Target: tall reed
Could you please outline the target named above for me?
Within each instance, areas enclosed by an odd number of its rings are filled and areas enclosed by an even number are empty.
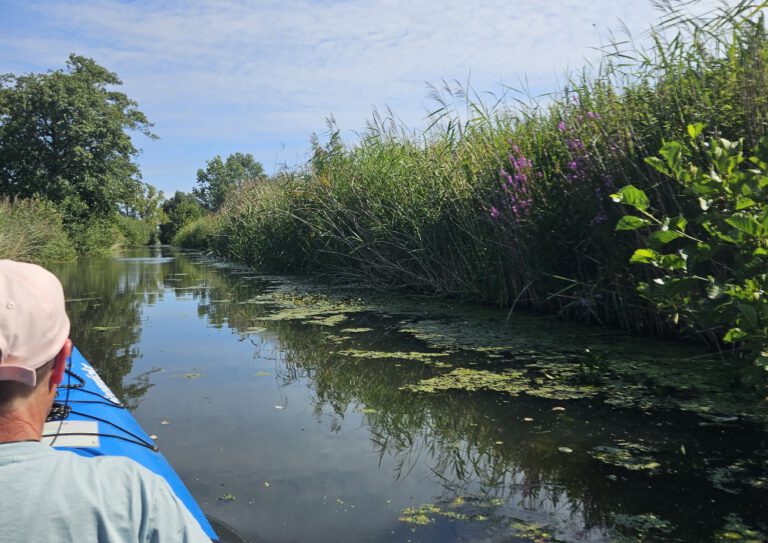
[[[34,262],[42,262],[73,259],[75,255],[74,248],[63,227],[61,216],[53,204],[44,200],[33,199],[17,200],[2,199],[0,203],[0,258]]]
[[[673,211],[690,203],[681,199],[674,185],[644,164],[645,157],[655,155],[663,142],[682,137],[688,124],[704,122],[709,133],[753,142],[766,133],[768,54],[761,4],[745,1],[695,20],[670,4],[652,35],[651,49],[628,49],[619,42],[606,50],[600,67],[573,78],[562,92],[538,100],[485,103],[468,89],[442,85],[431,94],[437,105],[426,130],[413,132],[401,125],[393,113],[374,114],[359,141],[347,146],[331,121],[326,142],[313,141],[313,157],[304,170],[291,172],[232,194],[219,214],[181,232],[176,242],[202,246],[270,270],[323,273],[384,288],[404,288],[562,314],[570,318],[608,323],[631,329],[662,334],[676,327],[636,294],[634,285],[650,272],[628,266],[628,258],[638,241],[633,233],[616,233],[613,227],[625,211],[610,202],[609,195],[621,186],[632,183],[652,195],[662,209]],[[205,223],[206,236],[196,235]]]

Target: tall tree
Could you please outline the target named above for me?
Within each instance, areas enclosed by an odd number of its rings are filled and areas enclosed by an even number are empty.
[[[73,221],[94,217],[104,217],[114,214],[119,206],[133,202],[142,191],[140,170],[134,160],[138,152],[132,142],[128,131],[137,131],[155,139],[150,130],[152,125],[127,95],[111,89],[122,84],[118,76],[86,57],[70,55],[65,69],[42,74],[0,75],[0,194],[25,197],[39,195],[60,204],[66,217]]]
[[[200,204],[194,195],[185,193],[180,191],[176,191],[173,197],[165,201],[162,205],[162,209],[167,218],[167,222],[160,224],[160,240],[164,243],[171,243],[174,237],[182,227],[188,223],[201,217],[204,212]]]
[[[262,164],[254,159],[250,153],[246,154],[237,152],[228,156],[225,162],[219,155],[207,161],[205,170],[198,168],[197,177],[197,186],[193,192],[200,202],[206,209],[214,211],[221,207],[227,194],[231,191],[241,187],[244,182],[260,180],[266,177]]]

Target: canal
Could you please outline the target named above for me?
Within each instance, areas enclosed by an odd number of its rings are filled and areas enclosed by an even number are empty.
[[[567,325],[553,319],[417,297],[395,298],[289,277],[266,276],[237,265],[162,246],[53,266],[65,287],[74,343],[158,443],[206,513],[232,526],[251,542],[413,542],[765,541],[768,535],[768,397],[758,375],[692,346],[633,338],[610,330]]]

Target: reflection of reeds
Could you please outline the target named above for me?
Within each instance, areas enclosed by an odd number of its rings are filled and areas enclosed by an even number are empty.
[[[633,285],[648,271],[626,264],[636,241],[631,233],[616,234],[612,228],[623,211],[607,198],[614,189],[630,182],[646,190],[662,209],[678,209],[693,204],[681,198],[673,184],[646,168],[642,158],[655,154],[662,142],[680,137],[689,123],[704,122],[711,133],[752,143],[767,131],[768,101],[765,90],[767,49],[760,11],[745,0],[706,19],[691,19],[671,7],[655,32],[651,50],[636,50],[623,41],[606,48],[603,62],[593,71],[572,79],[563,92],[540,99],[504,99],[488,104],[468,89],[445,85],[431,93],[436,105],[427,130],[412,133],[391,113],[374,115],[356,145],[344,145],[333,122],[326,142],[315,141],[313,157],[306,171],[283,175],[268,183],[257,183],[231,195],[220,214],[189,226],[176,241],[201,246],[273,270],[326,272],[338,279],[359,279],[381,288],[407,288],[565,314],[573,318],[616,324],[634,330],[665,332],[675,327],[637,297]]]

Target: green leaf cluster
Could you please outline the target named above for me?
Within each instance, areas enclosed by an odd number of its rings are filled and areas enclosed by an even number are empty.
[[[645,192],[631,185],[624,187],[611,197],[615,202],[623,204],[634,213],[622,216],[614,228],[618,231],[637,231],[641,233],[644,247],[637,248],[630,259],[631,263],[653,266],[658,270],[652,282],[642,282],[637,286],[643,295],[671,314],[676,322],[682,317],[685,323],[701,329],[713,329],[719,331],[721,341],[743,347],[761,366],[768,362],[768,300],[765,295],[768,284],[768,158],[768,137],[764,137],[745,155],[743,141],[730,141],[722,138],[706,140],[702,137],[704,125],[696,124],[688,127],[688,140],[665,142],[657,157],[647,158],[646,163],[673,182],[681,197],[681,213],[675,217],[654,208]]]
[[[136,103],[123,93],[112,89],[122,83],[118,77],[89,58],[71,54],[65,70],[17,76],[10,74],[0,76],[0,194],[15,197],[42,197],[57,204],[68,222],[80,223],[89,220],[114,216],[120,206],[130,204],[142,191],[139,168],[134,161],[137,152],[128,131],[138,131],[152,138],[151,125]]]

